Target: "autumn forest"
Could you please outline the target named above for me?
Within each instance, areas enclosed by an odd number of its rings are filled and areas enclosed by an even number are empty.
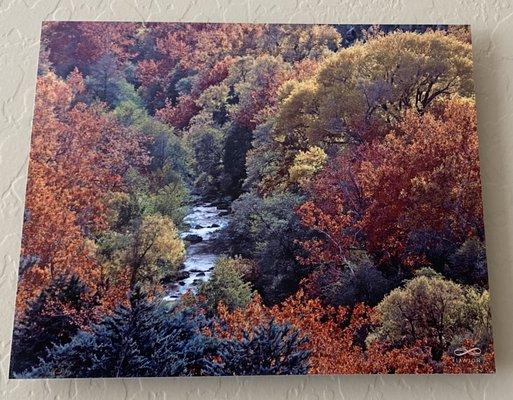
[[[42,28],[10,368],[12,378],[122,377],[219,375],[431,373],[487,373],[495,370],[484,234],[471,40],[468,26],[408,25],[303,25],[81,22],[44,22]]]

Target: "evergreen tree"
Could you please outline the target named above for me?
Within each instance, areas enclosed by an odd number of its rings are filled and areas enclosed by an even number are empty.
[[[13,335],[10,369],[11,376],[31,368],[38,363],[39,359],[44,359],[49,348],[69,342],[79,329],[78,325],[72,317],[88,306],[82,297],[87,289],[77,276],[68,277],[61,275],[54,279],[48,287],[42,291],[40,295],[28,305],[27,311],[22,319],[15,323]]]
[[[79,332],[70,343],[53,348],[47,360],[42,361],[38,367],[29,373],[22,375],[26,378],[59,377],[112,377],[201,375],[208,371],[216,370],[212,360],[216,350],[216,339],[203,335],[202,330],[207,327],[207,322],[202,316],[195,316],[186,311],[172,315],[155,302],[149,302],[145,293],[137,286],[130,297],[130,306],[119,306],[112,315],[105,318],[100,324],[93,326],[91,332]]]
[[[89,74],[86,79],[86,83],[87,89],[91,98],[86,99],[91,102],[97,99],[108,104],[112,108],[123,102],[131,102],[138,105],[142,105],[142,100],[138,95],[133,85],[128,82],[126,78],[120,62],[114,54],[108,53],[101,57],[98,61],[91,65]]]
[[[269,323],[256,327],[250,335],[246,331],[241,341],[231,341],[222,346],[221,357],[223,363],[218,372],[222,375],[289,375],[306,374],[308,370],[308,363],[310,352],[301,348],[308,340],[304,337],[300,337],[300,332],[288,324],[280,325],[271,320]]]
[[[237,198],[241,195],[243,183],[247,176],[246,169],[246,158],[248,150],[251,148],[252,133],[246,128],[234,122],[227,131],[224,145],[223,158],[223,184],[221,190],[229,196],[233,198]]]

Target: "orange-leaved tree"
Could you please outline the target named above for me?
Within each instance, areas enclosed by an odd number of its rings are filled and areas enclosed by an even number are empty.
[[[299,208],[298,212],[304,224],[319,233],[318,239],[306,242],[304,247],[311,252],[307,262],[314,263],[319,262],[340,264],[353,246],[366,250],[381,262],[398,261],[408,265],[418,265],[428,263],[427,251],[445,243],[457,247],[470,237],[483,238],[483,226],[475,103],[468,99],[455,98],[434,104],[431,110],[423,114],[412,111],[406,113],[402,121],[382,139],[354,148],[350,148],[321,173],[311,187],[310,199]]]
[[[106,228],[106,209],[105,196],[109,191],[122,189],[122,175],[130,165],[145,164],[146,156],[140,145],[140,138],[103,113],[102,106],[89,106],[74,102],[74,94],[83,89],[79,74],[75,71],[67,82],[50,73],[37,79],[37,85],[26,201],[25,220],[22,243],[22,255],[17,302],[17,311],[22,312],[26,301],[38,295],[51,279],[61,274],[75,274],[95,293],[101,281],[101,269],[95,259],[90,239],[95,232]]]
[[[231,312],[222,303],[218,308],[218,313],[222,322],[218,327],[218,332],[222,337],[241,339],[245,331],[251,334],[254,327],[267,322],[272,319],[278,323],[289,323],[309,339],[304,348],[311,351],[309,362],[309,373],[318,374],[386,373],[391,372],[413,373],[432,372],[432,367],[429,363],[429,350],[421,345],[398,349],[392,348],[386,344],[375,341],[367,348],[365,338],[371,327],[376,323],[372,309],[361,303],[352,308],[326,306],[318,298],[309,299],[300,291],[282,303],[271,308],[265,307],[258,296],[254,297],[251,303],[244,309],[237,309]]]

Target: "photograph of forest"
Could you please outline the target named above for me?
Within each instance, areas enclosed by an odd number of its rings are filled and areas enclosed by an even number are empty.
[[[228,375],[489,373],[495,371],[482,205],[471,38],[468,25],[322,25],[94,22],[44,22],[42,28],[10,367],[10,378],[145,377]]]

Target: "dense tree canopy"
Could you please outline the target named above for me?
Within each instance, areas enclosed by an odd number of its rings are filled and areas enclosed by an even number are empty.
[[[42,30],[10,376],[27,377],[99,377],[274,374],[492,372],[494,367],[472,67],[470,33],[466,26],[394,25],[332,25],[46,22]],[[482,353],[461,355],[461,349],[475,348]],[[201,212],[197,225],[190,217]]]
[[[312,227],[321,234],[320,238],[306,243],[306,247],[311,251],[311,261],[342,263],[352,248],[362,247],[377,257],[380,262],[399,261],[410,266],[430,263],[439,267],[457,247],[470,237],[483,238],[482,204],[481,200],[475,107],[472,100],[453,99],[433,106],[433,110],[420,115],[415,112],[407,112],[400,124],[381,140],[358,146],[357,150],[343,153],[326,172],[322,172],[312,187],[315,197],[301,206],[299,211],[304,223]],[[360,156],[358,161],[347,160],[356,153]]]

